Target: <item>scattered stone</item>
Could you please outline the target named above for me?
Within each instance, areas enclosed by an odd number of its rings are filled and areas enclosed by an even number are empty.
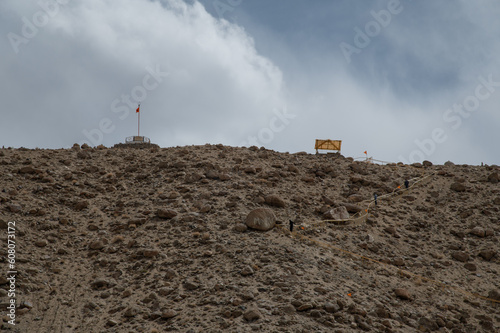
[[[135,317],[138,313],[139,312],[137,308],[133,307],[130,307],[126,309],[124,313],[124,316],[128,318]]]
[[[429,167],[433,166],[433,163],[427,160],[424,160],[422,163],[423,166],[425,167]]]
[[[189,291],[195,290],[199,288],[199,285],[191,281],[185,281],[183,285],[186,290],[191,290]]]
[[[147,258],[152,258],[156,257],[159,253],[159,250],[155,249],[145,249],[141,251],[143,256]]]
[[[119,324],[120,323],[116,320],[114,319],[110,319],[106,322],[106,326],[111,327],[113,327]]]
[[[453,251],[451,255],[453,259],[454,259],[458,261],[464,262],[468,261],[470,256],[466,253],[462,251]]]
[[[8,210],[13,213],[18,213],[22,212],[22,208],[21,205],[10,203],[7,205]]]
[[[40,247],[46,247],[48,245],[48,241],[46,240],[39,240],[35,242],[35,246]]]
[[[364,197],[362,195],[358,194],[353,194],[348,197],[348,200],[353,203],[358,203],[363,201],[364,199]]]
[[[488,182],[491,182],[489,183],[495,184],[499,182],[500,181],[500,177],[498,173],[495,172],[495,173],[490,174],[488,177]]]
[[[251,267],[247,265],[248,266],[246,266],[241,270],[240,274],[243,276],[247,276],[252,275],[254,274],[254,270],[251,268],[253,267]]]
[[[313,310],[310,312],[310,316],[313,318],[321,318],[321,312],[318,310]]]
[[[477,271],[477,266],[475,264],[471,263],[466,263],[464,266],[467,270],[472,271]]]
[[[339,305],[327,302],[324,306],[326,312],[331,313],[335,313],[341,310]]]
[[[103,278],[97,278],[91,283],[91,287],[96,290],[101,290],[106,289],[112,286],[112,284],[110,281],[110,280]]]
[[[177,216],[178,215],[177,212],[174,211],[169,209],[158,209],[157,211],[157,215],[159,218],[166,219],[171,219]]]
[[[405,262],[404,262],[403,258],[399,257],[393,259],[392,264],[395,266],[400,266],[398,267],[405,266]]]
[[[450,187],[450,189],[456,192],[465,192],[466,190],[466,186],[462,183],[454,182]]]
[[[283,199],[276,195],[270,195],[265,197],[265,203],[271,206],[275,207],[282,208],[286,206],[285,202]]]
[[[484,250],[479,253],[479,257],[480,256],[486,261],[490,261],[496,254],[496,250],[490,249],[486,250]]]
[[[80,150],[82,151],[78,151],[77,156],[77,158],[82,159],[91,159],[91,156],[89,152],[84,150]],[[85,144],[80,148],[85,149],[88,147],[84,147]]]
[[[394,290],[395,295],[399,298],[403,300],[410,300],[411,298],[411,296],[408,290],[402,288],[398,288]]]
[[[350,218],[350,216],[345,206],[339,206],[341,207],[334,208],[329,210],[323,214],[324,219],[337,220],[345,220]]]
[[[197,173],[192,173],[185,176],[184,181],[189,184],[194,183],[198,181],[202,178],[202,175],[201,175]]]
[[[439,327],[436,322],[425,317],[421,317],[418,321],[418,330],[424,332],[430,332],[435,331],[439,329]]]
[[[177,277],[177,272],[170,268],[169,267],[166,271],[165,276],[166,279],[172,279],[176,277]]]
[[[75,202],[74,208],[76,211],[80,211],[88,207],[89,205],[88,201],[83,200],[85,201],[80,201],[76,203]]]
[[[307,303],[300,305],[297,309],[297,311],[301,312],[306,311],[307,311],[313,308],[313,305],[309,303]]]
[[[249,322],[253,322],[259,320],[261,317],[262,316],[258,309],[248,309],[243,315],[244,319]]]
[[[24,166],[18,170],[18,173],[23,174],[33,174],[37,173],[37,170],[31,166]]]
[[[102,240],[97,240],[90,243],[89,248],[92,250],[100,250],[104,248],[105,246]]]
[[[170,319],[175,317],[179,314],[177,312],[171,309],[164,311],[161,316],[162,319]]]
[[[250,228],[262,231],[266,231],[270,230],[274,227],[276,222],[276,218],[272,210],[264,208],[257,208],[248,214],[245,220],[245,224]]]
[[[248,228],[247,225],[246,225],[242,223],[237,223],[234,227],[233,229],[237,232],[242,232],[240,233],[246,232]]]
[[[476,227],[469,231],[469,234],[471,234],[481,238],[486,236],[486,234],[485,229],[484,229],[481,227]]]

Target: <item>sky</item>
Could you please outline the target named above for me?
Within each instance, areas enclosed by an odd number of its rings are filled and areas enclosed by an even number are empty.
[[[428,160],[440,164],[449,160],[459,164],[500,164],[500,6],[499,1],[395,0],[123,0],[45,0],[33,1],[1,0],[0,5],[0,99],[0,146],[36,148],[70,148],[74,143],[111,146],[139,133],[138,118],[140,114],[140,133],[162,147],[221,143],[233,146],[255,146],[291,153],[302,151],[314,153],[315,139],[342,140],[342,155],[357,158],[368,156],[380,161],[413,163]]]

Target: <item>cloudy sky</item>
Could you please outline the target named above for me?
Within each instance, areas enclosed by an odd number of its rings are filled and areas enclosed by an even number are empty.
[[[113,145],[137,133],[137,105],[141,103],[141,133],[163,147],[208,143],[241,146],[257,145],[280,151],[313,153],[315,139],[343,139],[342,154],[360,158],[364,151],[378,160],[411,162],[420,161],[500,164],[500,2],[493,0],[428,0],[424,1],[398,0],[355,1],[347,0],[50,0],[31,1],[2,0],[0,4],[0,86],[0,145],[13,147],[66,148],[78,143]]]

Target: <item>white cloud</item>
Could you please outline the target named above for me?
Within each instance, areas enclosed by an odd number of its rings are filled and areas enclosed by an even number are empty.
[[[4,122],[1,126],[0,140],[8,145],[16,146],[67,147],[86,138],[81,131],[94,131],[93,143],[100,143],[100,136],[96,134],[101,120],[107,118],[112,122],[110,134],[103,133],[102,142],[107,145],[123,141],[125,136],[134,135],[136,131],[135,106],[128,106],[129,114],[124,120],[117,117],[126,113],[112,111],[113,100],[115,108],[124,106],[120,96],[131,94],[136,86],[142,86],[148,67],[169,73],[157,87],[147,92],[147,97],[142,103],[142,133],[162,146],[191,144],[218,141],[235,145],[244,139],[245,135],[261,127],[275,108],[285,104],[282,73],[273,63],[256,52],[253,40],[241,27],[213,17],[198,3],[188,4],[180,0],[157,1],[125,0],[120,2],[95,0],[79,1],[74,0],[63,6],[47,25],[41,28],[37,36],[19,47],[19,53],[0,63],[0,68],[15,67],[15,72],[3,70],[3,85],[9,84],[9,96],[19,102],[8,104],[14,114],[8,122],[26,130],[22,139],[16,136]],[[28,5],[6,0],[2,6],[16,14],[10,17],[9,24],[1,24],[1,31],[21,31],[21,16],[29,17],[41,9],[35,4]],[[134,105],[139,94],[132,95],[131,100]],[[11,51],[3,41],[3,49]]]

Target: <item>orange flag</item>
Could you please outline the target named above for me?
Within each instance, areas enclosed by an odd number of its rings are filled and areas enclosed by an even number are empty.
[[[136,113],[139,113],[140,111],[140,104],[136,110]]]
[[[365,151],[364,154],[367,154],[367,151]]]

